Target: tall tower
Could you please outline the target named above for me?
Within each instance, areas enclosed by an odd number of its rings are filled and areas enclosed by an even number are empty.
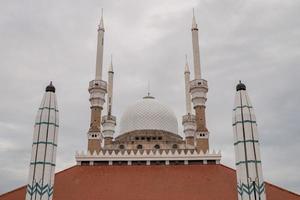
[[[108,74],[108,87],[107,106],[107,115],[105,116],[103,116],[102,123],[103,128],[104,146],[107,147],[107,146],[112,144],[113,136],[115,131],[116,121],[116,117],[112,115],[112,111],[113,93],[113,79],[114,75],[112,59],[111,58],[111,63],[109,67]]]
[[[237,182],[238,200],[266,200],[265,189],[265,185],[263,179],[261,160],[260,153],[259,140],[255,115],[250,100],[246,91],[246,86],[240,82],[236,88],[235,102],[233,112],[233,123],[234,143],[236,162]]]
[[[186,140],[186,144],[194,146],[195,145],[194,141],[196,126],[195,122],[196,120],[195,115],[192,114],[191,105],[191,99],[190,88],[189,83],[190,85],[190,73],[187,58],[186,56],[186,61],[184,74],[185,82],[185,93],[186,109],[186,113],[183,117],[182,120],[182,124],[184,129],[183,131],[185,135]]]
[[[49,86],[46,87],[46,91],[43,97],[41,104],[37,113],[34,129],[33,138],[29,175],[27,188],[26,193],[26,200],[51,200],[53,196],[54,174],[55,170],[56,156],[57,142],[58,134],[59,120],[57,104],[55,92],[55,88],[51,82]]]
[[[206,95],[208,91],[207,81],[201,78],[200,55],[199,47],[198,30],[196,21],[193,10],[192,29],[191,27],[192,35],[193,56],[194,60],[194,73],[195,79],[190,82],[190,90],[192,98],[193,105],[195,110],[196,118],[196,130],[195,137],[196,149],[206,152],[209,150],[209,134],[208,130],[206,126],[205,111],[206,106],[205,105],[207,99]]]
[[[90,127],[88,133],[88,151],[92,153],[95,151],[99,152],[101,148],[102,139],[101,130],[101,114],[103,107],[104,102],[105,104],[105,95],[107,91],[107,83],[102,80],[102,72],[103,58],[104,36],[105,28],[104,30],[103,16],[101,16],[100,25],[99,23],[98,32],[97,54],[96,59],[96,73],[95,80],[90,81],[88,90],[90,94],[91,112],[91,120]]]

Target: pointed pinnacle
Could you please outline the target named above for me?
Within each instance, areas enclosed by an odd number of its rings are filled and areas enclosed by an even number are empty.
[[[197,29],[197,25],[194,12],[194,8],[193,7],[193,12],[192,25],[192,29]]]
[[[111,53],[111,62],[109,66],[109,72],[113,72],[113,60],[112,62],[113,58]]]
[[[103,15],[103,7],[101,10],[101,17],[99,26],[98,31],[100,30],[104,30],[104,26]]]
[[[186,61],[185,66],[185,73],[188,72],[189,74],[190,70],[189,72],[189,67],[188,63],[187,54],[185,56]]]

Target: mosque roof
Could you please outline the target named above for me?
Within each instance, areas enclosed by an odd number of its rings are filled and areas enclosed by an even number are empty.
[[[119,199],[130,200],[154,200],[165,199],[180,200],[184,199],[197,200],[237,200],[236,183],[236,174],[234,170],[218,163],[217,165],[171,165],[167,166],[163,165],[137,166],[74,166],[55,174],[54,196],[53,200],[80,200],[84,199],[93,200],[103,199],[108,200],[115,200]],[[300,200],[300,195],[293,193],[269,183],[266,183],[267,200]],[[25,196],[25,186],[13,191],[0,195],[0,200],[24,200]]]
[[[139,130],[159,130],[168,132],[178,134],[178,124],[176,116],[172,109],[167,106],[162,104],[153,97],[147,96],[130,106],[126,109],[121,118],[120,125],[120,134],[122,134]]]

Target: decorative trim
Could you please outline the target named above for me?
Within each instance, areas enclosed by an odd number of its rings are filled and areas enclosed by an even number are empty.
[[[237,166],[241,164],[252,163],[261,163],[261,161],[259,160],[249,160],[245,161],[240,161],[236,163],[236,167]]]
[[[235,126],[240,123],[252,123],[256,124],[256,121],[249,120],[245,120],[243,121],[237,121],[231,125],[234,126]]]
[[[53,194],[53,186],[47,184],[43,186],[36,182],[36,183],[32,185],[32,186],[28,184],[27,187],[27,194],[31,196],[31,197],[35,194],[37,193],[38,194],[42,197],[45,194],[47,194],[49,200],[50,198]]]
[[[35,125],[39,125],[43,124],[50,125],[54,125],[55,127],[59,127],[59,125],[52,122],[36,122]]]
[[[233,109],[233,111],[235,111],[240,108],[250,108],[248,109],[253,108],[252,106],[244,105],[242,106],[238,106]]]
[[[254,140],[250,139],[248,140],[240,140],[234,143],[234,145],[237,145],[241,143],[249,143],[247,142],[255,143],[259,143],[259,141],[258,140]]]
[[[49,144],[54,146],[57,147],[57,144],[56,144],[52,142],[41,141],[37,142],[33,142],[33,145],[42,144]]]
[[[38,161],[36,162],[30,162],[30,165],[38,165],[36,164],[46,165],[57,166],[53,163],[49,162]]]
[[[251,195],[254,191],[260,196],[265,190],[265,186],[264,182],[260,184],[253,183],[255,184],[253,184],[247,185],[243,183],[238,183],[237,188],[238,193],[241,197],[242,196],[244,195],[244,191],[247,195]]]
[[[46,107],[40,107],[39,110],[47,109],[50,110],[54,110],[55,112],[59,112],[59,110],[55,108],[48,107],[44,106]]]

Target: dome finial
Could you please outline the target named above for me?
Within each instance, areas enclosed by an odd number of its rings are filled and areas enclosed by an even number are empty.
[[[239,82],[239,83],[236,87],[236,91],[242,90],[246,90],[246,88],[245,84],[242,83],[240,79]]]
[[[45,91],[47,92],[51,92],[55,93],[55,88],[52,83],[52,81],[49,82],[51,83],[47,86]]]

